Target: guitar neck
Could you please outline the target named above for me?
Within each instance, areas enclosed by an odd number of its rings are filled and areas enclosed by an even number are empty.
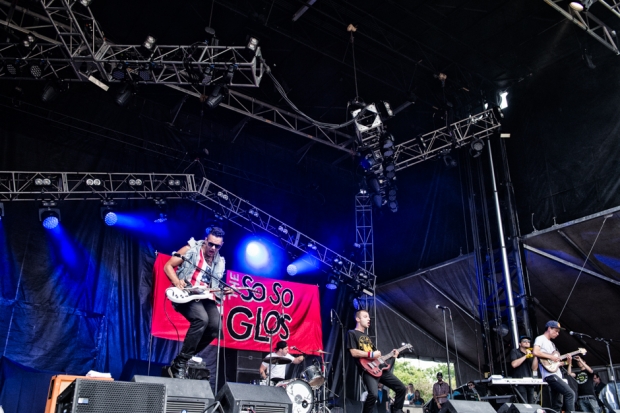
[[[565,359],[569,356],[571,356],[571,357],[578,354],[581,354],[582,352],[581,350],[577,350],[577,351],[572,352],[564,354],[565,355],[560,356],[560,359],[564,360]]]
[[[405,345],[400,348],[396,350],[391,351],[388,355],[380,357],[379,359],[383,362],[387,361],[388,360],[393,357],[394,357],[395,351],[399,352],[399,353],[405,349],[408,348],[408,345]]]

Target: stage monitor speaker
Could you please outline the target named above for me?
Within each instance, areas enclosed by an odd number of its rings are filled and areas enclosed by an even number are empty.
[[[257,386],[256,385],[235,383],[227,382],[221,389],[215,397],[215,401],[220,403],[225,413],[240,413],[244,412],[267,413],[292,413],[292,402],[283,387]]]
[[[509,413],[535,413],[540,409],[542,407],[536,404],[530,404],[512,403],[508,412]]]
[[[149,383],[115,382],[98,381],[83,379],[77,379],[58,396],[57,401],[56,413],[160,413],[164,413],[166,394],[166,388],[165,384]]]
[[[452,400],[450,400],[441,407],[440,413],[496,413],[495,409],[494,409],[490,403],[482,401],[453,400]]]
[[[166,400],[165,413],[177,413],[181,412],[194,413],[201,413],[214,402],[214,396],[209,382],[204,380],[184,380],[160,377],[135,375],[132,379],[131,382],[142,383],[156,383],[166,385]]]
[[[504,403],[504,404],[500,406],[500,407],[497,411],[497,413],[509,413],[513,403]]]

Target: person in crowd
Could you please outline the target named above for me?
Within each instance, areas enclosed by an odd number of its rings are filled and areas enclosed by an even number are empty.
[[[409,383],[407,386],[407,392],[405,400],[407,404],[411,404],[411,403],[414,398],[414,387],[412,383]]]
[[[594,372],[593,375],[593,379],[595,392],[596,398],[597,396],[597,401],[602,412],[606,411],[605,410],[605,406],[600,397],[601,392],[607,384],[607,383],[603,382],[599,374],[600,373]]]
[[[450,388],[449,384],[443,381],[443,375],[440,371],[436,374],[437,382],[433,386],[433,397],[435,405],[439,411],[443,405],[448,401],[448,397],[450,393]]]
[[[421,407],[423,406],[425,402],[423,398],[422,399],[419,390],[415,390],[413,399],[410,403],[410,405],[413,405]]]

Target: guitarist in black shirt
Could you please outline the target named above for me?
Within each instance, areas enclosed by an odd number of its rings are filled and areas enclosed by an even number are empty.
[[[370,413],[375,405],[378,398],[378,383],[381,383],[395,392],[395,399],[392,409],[392,413],[403,413],[403,407],[406,394],[406,386],[388,369],[383,371],[379,378],[370,374],[363,366],[361,360],[364,359],[378,360],[381,356],[381,352],[377,350],[365,331],[370,327],[370,317],[368,312],[364,310],[360,310],[355,313],[356,329],[348,331],[348,347],[352,356],[355,360],[357,366],[368,392],[368,394],[364,404],[362,413]],[[393,350],[394,357],[398,357],[398,350]]]

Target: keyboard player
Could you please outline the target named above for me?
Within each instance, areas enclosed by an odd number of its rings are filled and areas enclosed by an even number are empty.
[[[531,338],[527,336],[521,336],[519,340],[519,347],[511,351],[510,355],[511,365],[513,369],[512,378],[532,378],[538,369],[538,359],[533,355],[531,345]],[[535,404],[535,386],[529,385],[516,385],[515,388],[519,394],[522,403]]]

